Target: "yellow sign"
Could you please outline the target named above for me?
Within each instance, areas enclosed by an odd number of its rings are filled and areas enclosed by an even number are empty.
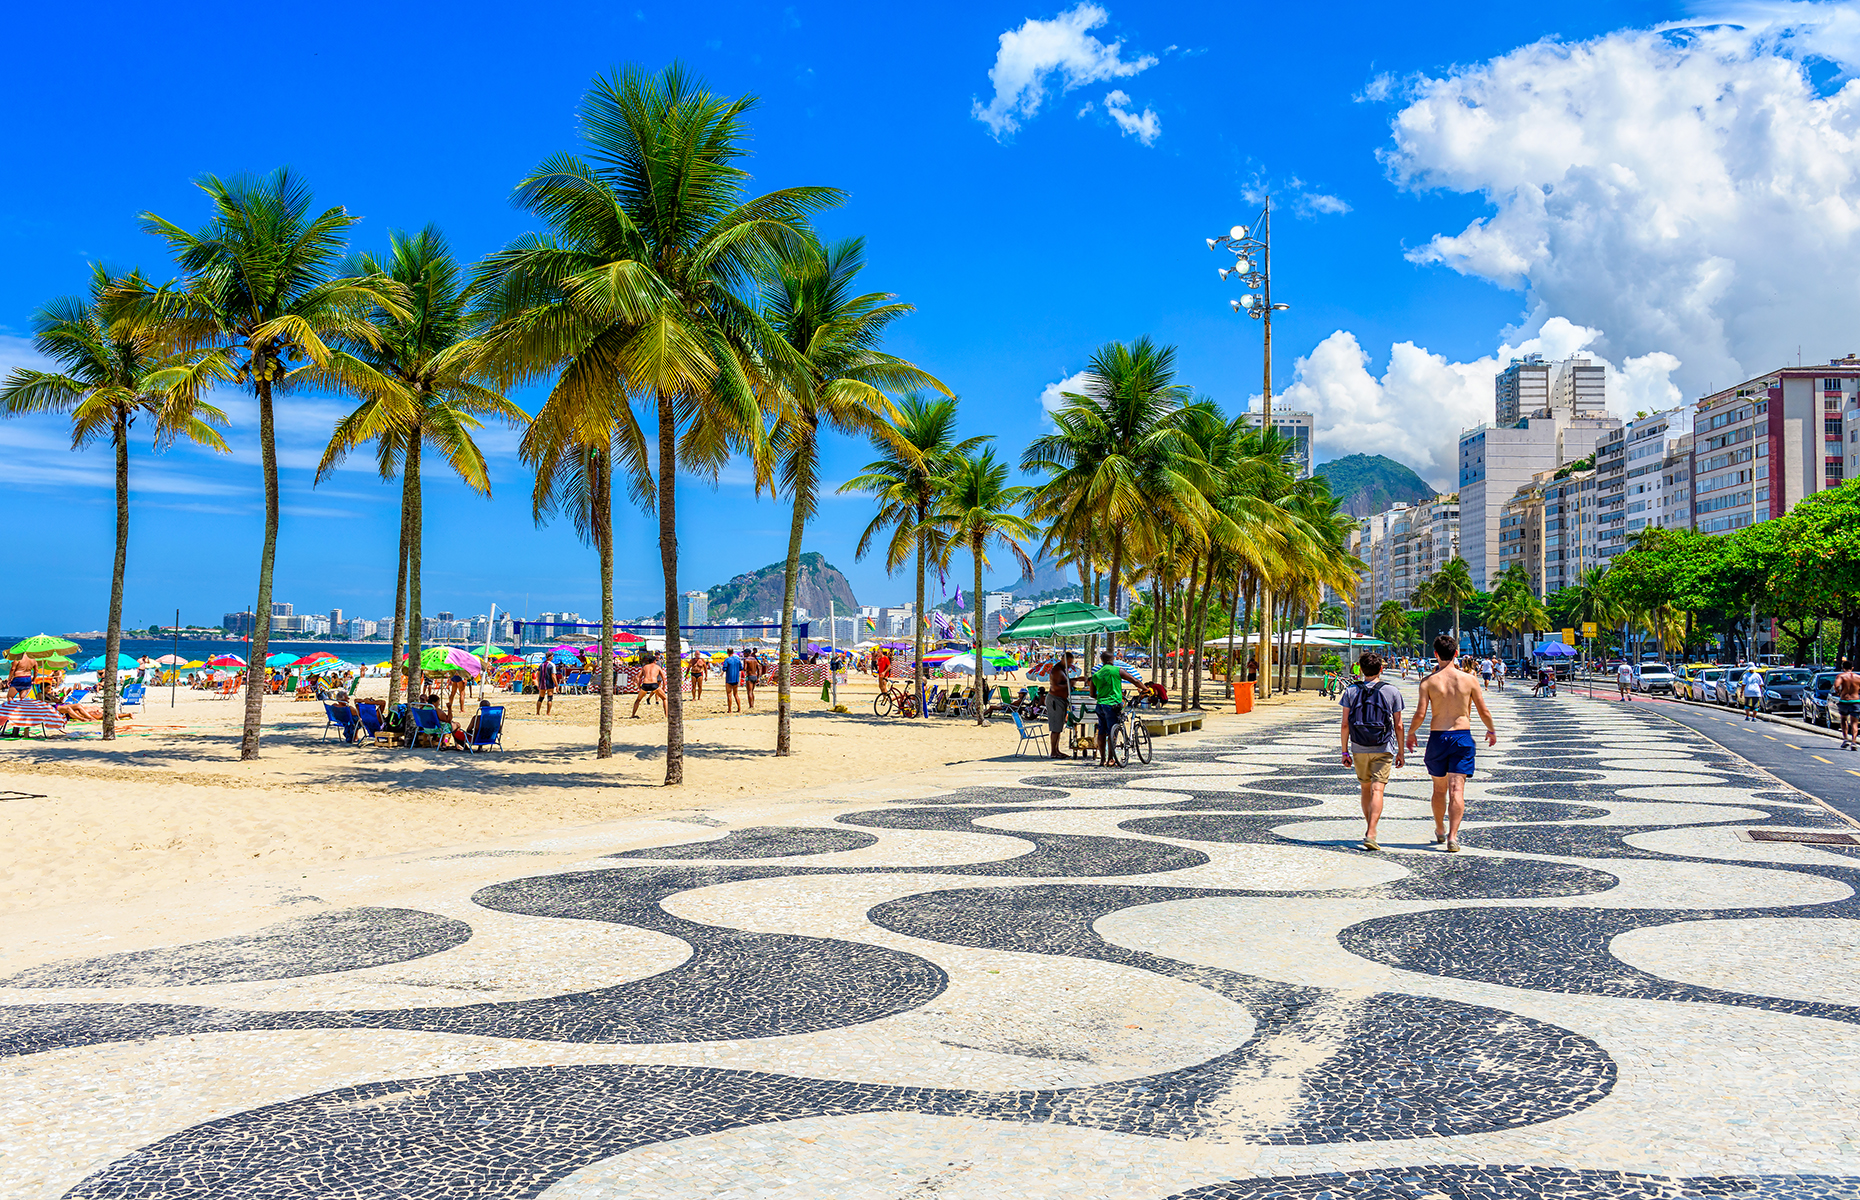
[[[1561,636],[1564,643],[1573,646],[1576,641],[1575,629],[1567,627],[1561,630]]]
[[[1584,622],[1581,627],[1582,637],[1592,639],[1598,637],[1598,625],[1594,622]]]

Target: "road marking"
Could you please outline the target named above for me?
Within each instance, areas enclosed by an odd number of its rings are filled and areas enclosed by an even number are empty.
[[[1801,747],[1792,744],[1786,743],[1782,743],[1789,748],[1794,749],[1801,750]]]
[[[1852,774],[1850,775],[1860,776],[1860,771],[1856,771],[1851,769],[1847,769],[1847,773]]]
[[[1811,754],[1811,757],[1828,765],[1832,765],[1831,760],[1828,760],[1818,755]]]
[[[1765,734],[1766,735],[1761,735],[1770,740],[1780,740],[1770,735]]]

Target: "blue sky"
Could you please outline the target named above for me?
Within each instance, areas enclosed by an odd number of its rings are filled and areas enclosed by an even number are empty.
[[[688,62],[720,92],[753,94],[755,185],[832,184],[850,193],[822,230],[868,239],[867,283],[916,305],[888,347],[938,374],[962,396],[964,432],[992,434],[1010,457],[1041,429],[1041,393],[1077,372],[1099,343],[1149,334],[1180,347],[1182,378],[1235,412],[1260,388],[1259,327],[1233,317],[1202,238],[1251,217],[1264,190],[1278,197],[1275,296],[1293,304],[1277,328],[1276,386],[1320,413],[1319,457],[1380,449],[1444,479],[1445,446],[1489,404],[1491,362],[1514,347],[1589,348],[1620,370],[1622,404],[1690,397],[1737,369],[1757,373],[1806,340],[1808,358],[1846,351],[1816,288],[1759,259],[1836,254],[1850,235],[1823,202],[1856,194],[1845,172],[1804,166],[1851,128],[1845,64],[1854,61],[1850,5],[1766,5],[1758,18],[1662,5],[1271,6],[980,4],[936,9],[836,4],[670,6],[646,1],[616,5],[379,5],[354,22],[269,6],[34,6],[12,16],[15,57],[0,84],[10,137],[0,187],[0,363],[23,364],[34,306],[82,286],[90,259],[165,276],[170,264],[135,220],[146,209],[191,226],[206,213],[192,177],[290,165],[328,202],[362,215],[356,246],[382,247],[388,230],[437,223],[470,260],[533,226],[506,201],[512,185],[548,153],[575,147],[574,106],[592,76],[618,63]],[[254,595],[261,498],[249,402],[228,393],[234,455],[137,451],[126,621],[215,620]],[[536,529],[511,434],[491,434],[495,499],[476,499],[428,468],[427,610],[598,609],[593,557],[563,524]],[[42,531],[35,571],[5,590],[0,628],[99,628],[106,611],[111,511],[107,452],[71,453],[54,420],[0,421],[13,529]],[[310,609],[384,615],[392,605],[396,492],[358,467],[312,489],[308,470],[342,404],[304,397],[282,417],[285,498],[276,595]],[[787,515],[733,472],[682,494],[682,587],[703,587],[782,556]],[[1660,132],[1730,77],[1801,110],[1804,146],[1752,162],[1748,115]],[[910,583],[851,553],[870,511],[862,499],[828,499],[806,542],[848,572],[865,603],[901,601]],[[624,509],[619,522],[619,612],[652,612],[663,603],[653,523]],[[1788,179],[1763,202],[1775,230],[1752,239],[1746,213],[1718,211],[1711,172],[1661,166],[1694,133],[1727,193]],[[869,457],[865,446],[840,441],[827,450],[826,478],[843,480]],[[1647,33],[1671,22],[1716,27],[1697,34]]]

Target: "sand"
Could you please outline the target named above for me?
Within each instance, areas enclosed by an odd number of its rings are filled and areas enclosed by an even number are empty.
[[[220,881],[274,877],[335,863],[492,841],[645,814],[693,814],[751,802],[761,807],[922,794],[970,763],[1012,759],[1018,739],[1011,719],[997,718],[984,728],[958,719],[903,720],[872,715],[873,681],[856,675],[840,693],[849,713],[833,713],[816,692],[796,695],[792,756],[774,757],[774,689],[759,689],[755,711],[724,716],[722,686],[714,683],[687,710],[685,785],[664,787],[664,712],[642,705],[640,719],[631,719],[632,697],[617,698],[613,757],[602,761],[593,753],[598,697],[562,697],[547,718],[534,715],[534,698],[508,697],[504,751],[481,754],[351,746],[322,738],[323,708],[314,702],[268,699],[261,758],[247,763],[237,758],[242,703],[181,691],[174,706],[158,691],[127,734],[112,742],[83,737],[0,743],[0,787],[28,795],[0,799],[0,914],[135,899],[154,891]],[[1248,717],[1221,712],[1208,684],[1208,733],[1272,725],[1327,703],[1311,692],[1273,700]]]

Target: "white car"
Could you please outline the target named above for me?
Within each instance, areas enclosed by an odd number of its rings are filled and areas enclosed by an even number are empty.
[[[1669,667],[1662,663],[1642,663],[1635,673],[1634,690],[1649,694],[1663,692],[1670,696],[1675,694],[1676,676]]]

